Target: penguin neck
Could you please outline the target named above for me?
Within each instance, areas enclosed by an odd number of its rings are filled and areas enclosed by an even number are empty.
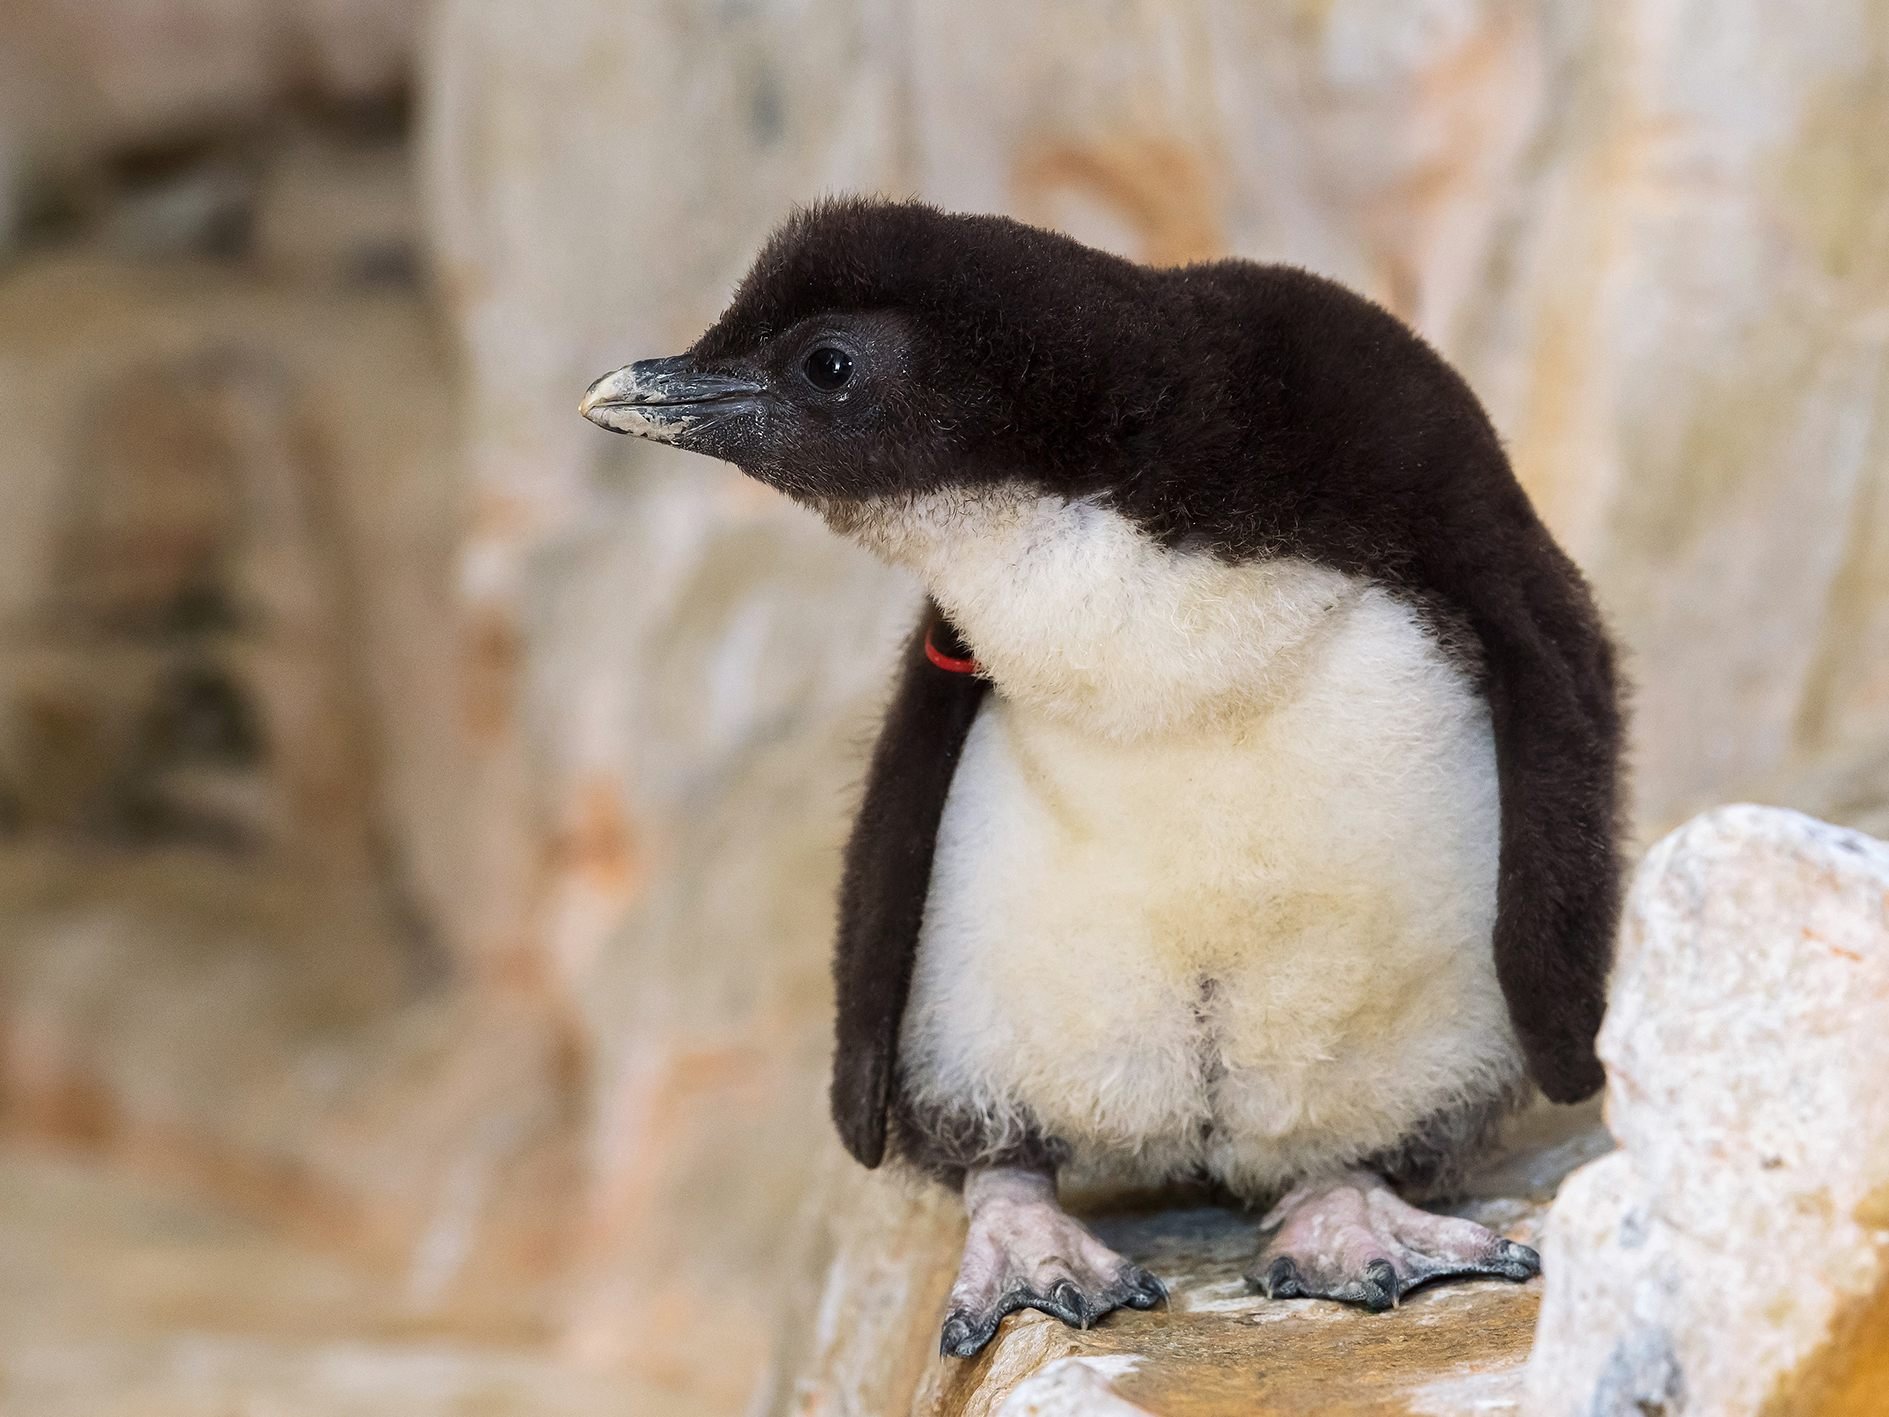
[[[1014,484],[980,489],[953,488],[828,514],[834,524],[886,560],[913,572],[949,616],[1004,699],[1114,739],[1126,739],[1191,730],[1260,710],[1280,693],[1299,652],[1357,589],[1344,574],[1291,556],[1229,564],[1209,554],[1165,547],[1096,498],[1064,498]]]

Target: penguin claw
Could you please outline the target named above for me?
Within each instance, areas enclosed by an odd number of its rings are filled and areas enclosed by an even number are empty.
[[[1305,1290],[1296,1265],[1290,1257],[1282,1255],[1275,1258],[1269,1267],[1263,1280],[1255,1282],[1254,1287],[1259,1288],[1271,1299],[1285,1299],[1303,1297]]]
[[[1087,1290],[1074,1278],[1063,1278],[1049,1287],[1047,1294],[1029,1286],[1013,1288],[1000,1295],[984,1309],[954,1308],[948,1313],[940,1332],[940,1352],[949,1357],[971,1358],[981,1351],[995,1336],[1003,1318],[1023,1308],[1035,1309],[1072,1327],[1086,1329],[1120,1306],[1147,1310],[1166,1299],[1166,1286],[1145,1270],[1129,1264],[1115,1282],[1096,1290]]]
[[[1089,1304],[1079,1287],[1072,1280],[1063,1280],[1055,1285],[1046,1299],[1040,1302],[1038,1307],[1072,1326],[1087,1329],[1090,1319]]]
[[[985,1323],[977,1323],[970,1314],[959,1311],[948,1316],[941,1330],[940,1351],[943,1355],[964,1358],[972,1357],[986,1344],[994,1333],[1001,1314],[992,1314]]]
[[[1131,1264],[1124,1271],[1121,1281],[1127,1291],[1121,1302],[1130,1307],[1143,1310],[1150,1309],[1167,1302],[1168,1294],[1165,1284],[1153,1274],[1140,1266]]]
[[[1380,1312],[1395,1306],[1400,1296],[1400,1279],[1393,1265],[1386,1259],[1377,1259],[1367,1264],[1363,1278],[1359,1281],[1360,1301],[1371,1312]]]
[[[1073,1327],[1086,1329],[1119,1308],[1150,1309],[1166,1300],[1166,1288],[1151,1272],[1116,1253],[1058,1205],[1048,1176],[993,1167],[978,1176],[958,1277],[953,1285],[940,1338],[940,1350],[950,1356],[972,1357],[994,1337],[1005,1315],[1030,1307]]]
[[[1505,1277],[1519,1282],[1528,1280],[1541,1273],[1541,1259],[1539,1253],[1531,1247],[1517,1242],[1503,1239],[1497,1253],[1498,1272]]]

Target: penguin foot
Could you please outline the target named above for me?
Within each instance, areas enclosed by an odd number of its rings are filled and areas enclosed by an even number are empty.
[[[1043,1173],[1012,1168],[995,1168],[971,1173],[964,1189],[971,1220],[958,1276],[951,1290],[939,1347],[946,1356],[972,1357],[987,1344],[1006,1315],[1025,1308],[1035,1309],[1084,1329],[1118,1307],[1149,1309],[1166,1300],[1166,1288],[1151,1273],[1112,1251],[1056,1203],[1053,1178]]]
[[[1261,1223],[1273,1232],[1246,1276],[1248,1283],[1271,1298],[1321,1298],[1356,1304],[1378,1312],[1392,1307],[1413,1289],[1434,1280],[1459,1276],[1497,1276],[1521,1282],[1540,1273],[1539,1254],[1472,1221],[1427,1213],[1401,1200],[1384,1180],[1368,1172],[1353,1171],[1335,1179],[1302,1185],[1288,1194]]]

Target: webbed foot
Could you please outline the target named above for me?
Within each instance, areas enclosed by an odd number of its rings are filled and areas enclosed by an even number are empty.
[[[1401,1200],[1383,1179],[1366,1172],[1351,1172],[1332,1180],[1301,1185],[1286,1196],[1261,1224],[1273,1231],[1246,1277],[1250,1285],[1273,1298],[1325,1298],[1380,1311],[1394,1306],[1410,1291],[1433,1280],[1461,1276],[1497,1276],[1523,1282],[1540,1272],[1540,1258],[1532,1248],[1509,1240],[1472,1221],[1428,1213]]]
[[[1114,1252],[1057,1205],[1053,1179],[1041,1172],[1004,1168],[973,1172],[964,1186],[970,1222],[959,1273],[951,1291],[941,1338],[941,1351],[949,1356],[972,1357],[994,1336],[1003,1317],[1022,1308],[1033,1308],[1083,1329],[1119,1307],[1149,1309],[1166,1299],[1165,1287],[1151,1273]]]

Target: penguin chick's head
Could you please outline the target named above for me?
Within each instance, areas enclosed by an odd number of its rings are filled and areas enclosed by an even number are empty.
[[[1145,434],[1175,370],[1151,321],[1164,275],[1003,217],[948,214],[916,202],[834,200],[796,213],[773,235],[720,319],[683,355],[636,362],[597,379],[585,395],[580,410],[599,425],[717,457],[791,496],[831,512],[862,500],[1000,480],[1037,482],[1043,490],[1075,495],[1100,489],[1130,442]]]

